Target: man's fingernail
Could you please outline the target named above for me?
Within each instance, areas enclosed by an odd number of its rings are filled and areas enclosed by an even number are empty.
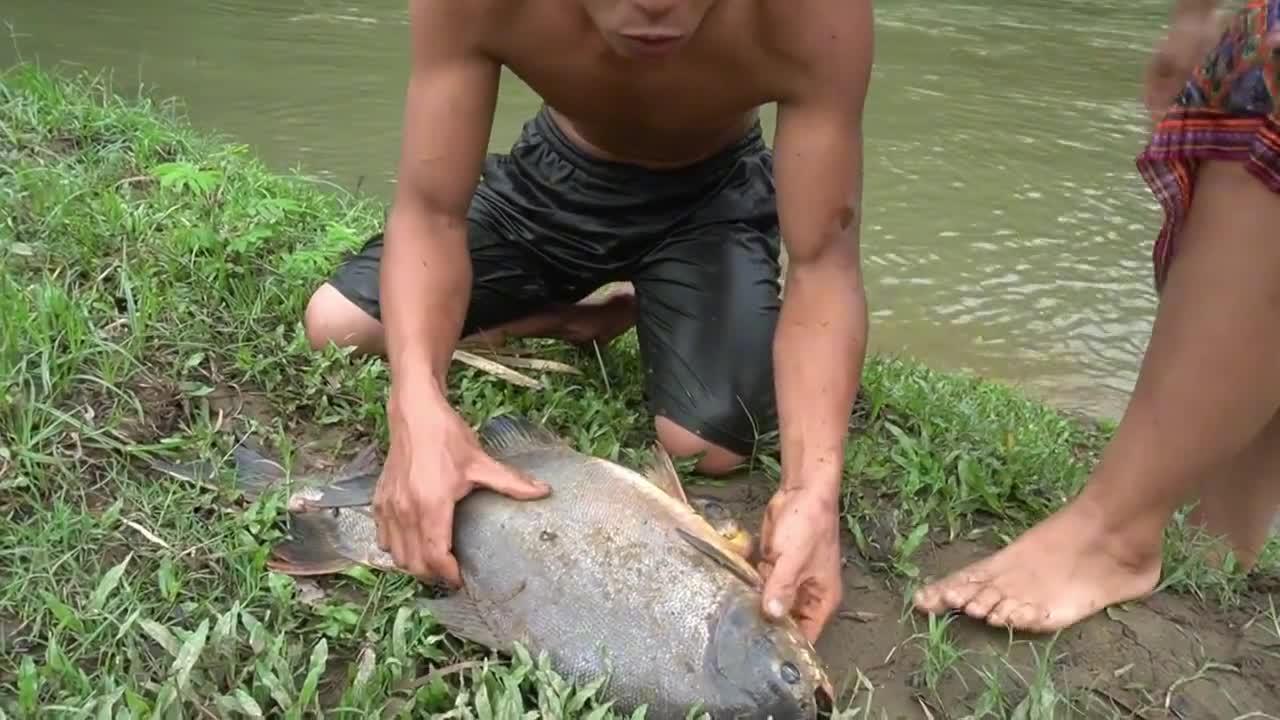
[[[782,616],[784,612],[783,606],[780,600],[776,599],[773,599],[767,602],[766,609],[767,613],[774,618],[778,618]]]

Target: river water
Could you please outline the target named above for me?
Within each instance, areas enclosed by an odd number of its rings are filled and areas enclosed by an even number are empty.
[[[1168,13],[1169,0],[984,0],[937,3],[877,1],[877,63],[868,104],[864,242],[874,350],[907,353],[940,368],[969,371],[1016,384],[1059,406],[1115,418],[1123,411],[1150,329],[1154,306],[1148,250],[1161,218],[1132,163],[1145,138],[1145,120],[1139,104],[1141,69]],[[25,59],[112,73],[116,87],[179,97],[194,124],[246,142],[279,171],[295,170],[387,198],[393,183],[408,55],[405,0],[370,0],[359,5],[331,0],[133,0],[121,4],[80,0],[6,0],[0,12],[8,37],[0,38],[0,64]],[[505,150],[540,101],[509,73],[505,78],[490,149]],[[766,134],[772,134],[772,111],[765,114]]]

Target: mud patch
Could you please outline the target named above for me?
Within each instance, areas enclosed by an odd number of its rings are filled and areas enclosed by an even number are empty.
[[[6,613],[0,613],[0,655],[13,654],[20,654],[28,651],[34,643],[34,636],[29,623]]]
[[[348,426],[320,426],[301,419],[278,428],[290,438],[297,438],[297,444],[288,448],[292,471],[310,473],[335,471],[345,464],[346,460],[371,443],[371,439],[359,428]],[[218,429],[229,430],[238,437],[250,434],[255,435],[255,441],[266,445],[263,429],[278,427],[279,419],[285,415],[272,406],[265,393],[226,385],[219,385],[202,400],[208,403],[208,411]],[[282,448],[269,447],[273,458],[280,459]]]
[[[851,536],[845,535],[844,602],[817,646],[845,705],[868,709],[857,717],[929,719],[981,717],[984,707],[995,717],[1009,717],[1020,703],[1028,717],[1081,718],[1266,718],[1280,707],[1280,628],[1268,583],[1255,583],[1237,609],[1223,610],[1188,596],[1167,593],[1104,612],[1054,638],[1016,635],[960,617],[946,619],[945,633],[911,609],[907,585],[870,569],[867,561],[856,554]],[[689,494],[715,497],[756,534],[773,485],[757,477],[746,477],[720,485],[689,484]],[[997,546],[977,541],[957,541],[920,558],[922,574],[935,577],[990,553]]]
[[[178,430],[189,415],[190,409],[186,396],[176,382],[141,371],[126,384],[125,391],[135,397],[138,405],[135,413],[122,418],[119,427],[120,434],[134,442],[144,443],[170,436]],[[110,402],[111,397],[102,399]]]

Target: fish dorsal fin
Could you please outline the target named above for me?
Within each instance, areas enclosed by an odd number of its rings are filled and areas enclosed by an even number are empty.
[[[645,478],[658,488],[687,506],[689,502],[672,459],[660,443],[654,443],[654,459],[644,474]]]
[[[728,552],[702,537],[698,537],[694,532],[682,527],[677,527],[676,532],[693,547],[725,569],[729,571],[753,589],[759,591],[763,591],[763,582],[757,571],[743,558],[735,553]]]
[[[496,457],[517,454],[532,450],[565,446],[565,442],[559,437],[545,428],[525,418],[505,414],[494,417],[483,423],[477,433],[482,444],[488,452]]]

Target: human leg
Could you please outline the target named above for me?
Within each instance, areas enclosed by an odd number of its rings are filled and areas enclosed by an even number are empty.
[[[915,599],[918,609],[936,613],[955,608],[996,625],[1048,632],[1074,624],[1109,605],[1141,597],[1152,590],[1159,578],[1162,531],[1175,510],[1199,488],[1230,480],[1219,473],[1233,466],[1256,471],[1260,463],[1247,461],[1246,448],[1265,441],[1263,429],[1280,408],[1280,376],[1275,367],[1280,351],[1280,249],[1273,232],[1280,220],[1280,196],[1249,175],[1239,163],[1208,163],[1199,170],[1195,197],[1179,239],[1179,257],[1170,269],[1149,345],[1131,403],[1114,437],[1079,497],[997,553],[922,590]],[[1220,498],[1247,489],[1259,480],[1238,478],[1232,486],[1222,485]]]
[[[1276,414],[1248,447],[1234,458],[1220,474],[1207,477],[1201,486],[1199,501],[1188,517],[1188,524],[1213,539],[1225,541],[1224,545],[1213,548],[1211,560],[1220,562],[1228,549],[1232,552],[1239,567],[1247,571],[1254,566],[1270,535],[1280,502],[1280,414]]]
[[[473,290],[462,337],[497,344],[507,337],[546,337],[574,343],[608,342],[635,324],[634,292],[628,288],[595,299],[587,296],[620,273],[629,258],[608,250],[608,242],[620,234],[617,218],[627,214],[618,199],[632,200],[637,194],[620,182],[614,194],[601,193],[598,181],[577,167],[564,138],[555,133],[545,112],[528,121],[509,154],[489,154],[468,215],[468,241],[472,263]],[[375,355],[385,352],[380,317],[379,278],[383,236],[378,232],[311,296],[304,320],[310,344],[317,349],[331,342]],[[590,200],[603,195],[604,203],[595,208]]]
[[[546,286],[544,272],[518,247],[472,222],[469,235],[474,276],[472,297],[463,339],[501,345],[507,337],[547,337],[577,344],[594,341],[606,344],[635,324],[634,292],[626,288],[601,298],[570,302],[555,299],[560,293]],[[354,347],[358,353],[382,355],[385,351],[380,313],[379,274],[383,237],[379,234],[372,237],[358,253],[347,259],[332,277],[313,292],[306,309],[304,323],[309,344],[316,350],[332,343],[341,347]]]
[[[1277,499],[1275,434],[1270,427],[1280,405],[1280,281],[1280,246],[1274,234],[1280,219],[1280,129],[1270,87],[1276,65],[1256,40],[1276,24],[1278,2],[1257,0],[1242,9],[1159,127],[1138,165],[1167,212],[1153,255],[1161,297],[1153,332],[1131,402],[1116,434],[1079,497],[1006,548],[919,591],[914,601],[919,610],[934,613],[955,609],[997,625],[1048,632],[1071,625],[1109,605],[1146,595],[1158,582],[1162,533],[1174,509],[1200,491],[1206,502],[1194,518],[1233,543],[1243,559],[1255,557]]]
[[[701,456],[697,469],[706,474],[727,474],[754,451],[759,436],[776,428],[772,345],[779,309],[779,241],[771,186],[760,174],[767,164],[745,163],[737,168],[727,191],[704,209],[703,216],[675,234],[646,257],[635,279],[637,295],[637,331],[646,371],[646,393],[660,443],[675,457]]]
[[[675,457],[700,456],[698,471],[714,475],[729,473],[753,453],[758,436],[772,431],[777,423],[773,384],[772,341],[779,309],[776,241],[765,235],[741,234],[725,238],[713,233],[666,248],[668,254],[648,265],[636,280],[638,320],[637,329],[646,371],[646,392],[660,443]]]

